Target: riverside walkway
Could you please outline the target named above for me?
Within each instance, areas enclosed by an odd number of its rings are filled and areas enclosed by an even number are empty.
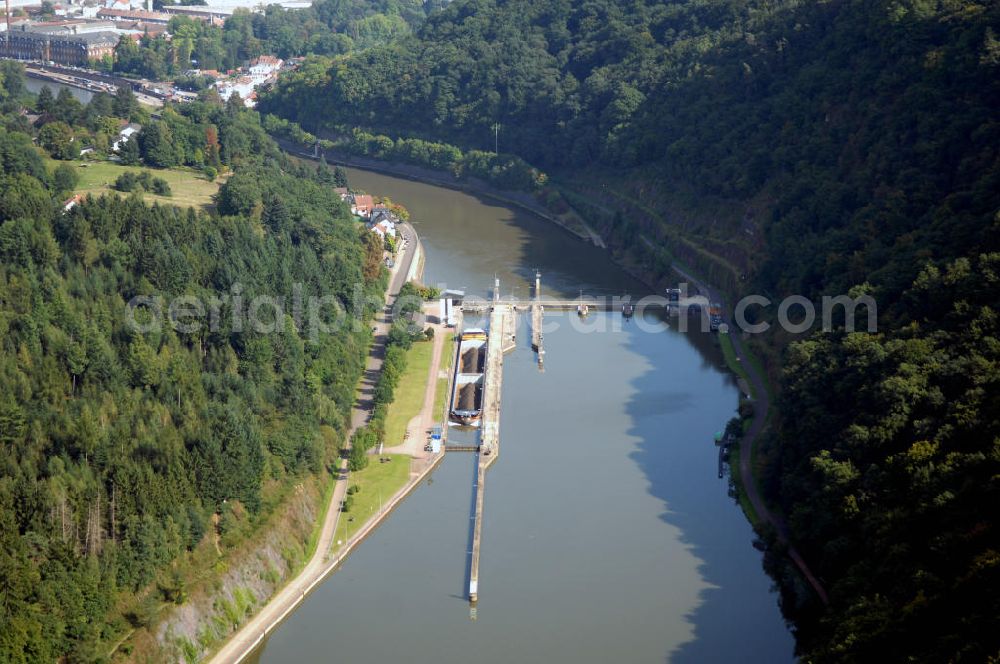
[[[347,458],[345,454],[337,466],[334,486],[317,539],[316,548],[302,570],[266,601],[258,613],[253,616],[230,637],[209,660],[211,664],[239,664],[253,652],[273,629],[303,602],[310,592],[335,570],[350,552],[442,459],[442,455],[434,455],[415,474],[411,472],[411,479],[388,503],[382,510],[334,554],[335,535],[349,480]],[[349,450],[351,434],[369,421],[373,408],[370,398],[363,396],[373,390],[382,367],[386,343],[392,322],[390,311],[384,310],[377,315],[373,342],[351,414],[350,429],[344,437]],[[392,271],[385,301],[387,305],[392,305],[407,277],[414,257],[416,233],[408,224],[400,224],[399,228],[406,248]]]

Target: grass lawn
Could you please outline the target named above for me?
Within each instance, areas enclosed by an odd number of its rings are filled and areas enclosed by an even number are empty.
[[[394,400],[389,407],[386,419],[386,447],[401,444],[408,422],[419,413],[423,405],[425,391],[433,350],[433,343],[429,341],[414,342],[407,352],[406,369],[395,391]]]
[[[98,195],[109,192],[118,193],[124,196],[129,195],[113,189],[113,184],[119,175],[127,171],[138,173],[146,169],[155,177],[163,178],[168,182],[172,191],[172,196],[167,197],[144,193],[143,198],[149,203],[155,202],[182,207],[196,206],[207,209],[214,206],[213,196],[218,192],[221,181],[209,182],[201,172],[186,168],[168,169],[153,169],[135,166],[124,166],[111,162],[85,162],[73,161],[63,162],[47,159],[48,166],[51,171],[60,163],[66,163],[75,167],[79,177],[76,193]]]
[[[449,397],[448,390],[449,383],[456,351],[456,338],[454,334],[449,334],[442,347],[442,358],[439,371],[444,371],[446,377],[438,379],[434,409],[434,419],[443,418],[443,422],[448,420],[444,413],[447,401]]]
[[[755,529],[761,525],[759,517],[750,501],[742,482],[742,478],[740,474],[739,460],[740,456],[740,443],[731,446],[729,460],[731,478],[734,484],[738,501],[741,507],[751,524]]]
[[[353,495],[353,503],[349,512],[342,513],[338,522],[333,548],[338,549],[337,541],[345,542],[356,533],[367,520],[377,514],[381,506],[387,504],[398,490],[402,488],[409,479],[410,457],[405,455],[384,455],[384,458],[392,458],[390,462],[380,464],[378,456],[370,457],[368,468],[350,474],[349,486],[357,486],[360,490]]]
[[[316,550],[322,527],[326,520],[331,506],[330,504],[332,495],[336,485],[336,480],[331,478],[326,481],[320,500],[320,510],[313,528],[305,547],[305,554],[303,562],[293,571],[293,575],[298,573],[308,560],[312,557]]]
[[[731,463],[731,471],[737,490],[739,502],[752,525],[756,527],[760,524],[759,518],[750,502],[742,483],[742,479],[739,473],[739,446],[742,441],[731,449],[730,455]],[[732,371],[745,380],[753,398],[757,398],[743,362],[738,361],[733,346],[730,334],[719,334],[718,338],[726,363]],[[748,348],[744,347],[744,351],[749,361],[753,367],[763,379],[767,395],[773,399],[773,395],[770,383],[759,359],[750,352]],[[759,492],[763,494],[760,488],[758,453],[761,445],[756,444],[751,451],[751,460],[752,476]],[[768,411],[764,424],[764,430],[768,426],[773,415],[773,408]],[[751,424],[752,420],[748,419],[743,422],[745,435]],[[759,417],[760,413],[756,413],[754,417]]]
[[[717,335],[724,358],[727,365],[735,374],[746,382],[747,386],[751,393],[751,397],[755,397],[754,389],[747,372],[743,364],[737,357],[734,349],[732,340],[729,334],[721,334]]]

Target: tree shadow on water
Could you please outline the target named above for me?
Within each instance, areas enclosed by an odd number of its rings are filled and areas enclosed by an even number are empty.
[[[693,629],[692,639],[674,646],[664,659],[671,663],[764,662],[792,661],[793,641],[777,606],[778,598],[762,567],[761,554],[752,548],[754,533],[735,501],[728,494],[728,478],[718,479],[718,449],[714,443],[714,433],[724,428],[728,419],[734,415],[739,395],[730,376],[721,374],[704,339],[691,338],[671,331],[673,354],[666,352],[661,335],[629,334],[629,348],[647,360],[649,368],[630,382],[635,392],[625,407],[632,424],[627,434],[639,443],[631,456],[647,477],[650,493],[666,505],[660,518],[680,531],[679,541],[697,561],[697,572],[704,586],[698,593],[698,602],[684,617]],[[699,347],[676,353],[680,342]]]

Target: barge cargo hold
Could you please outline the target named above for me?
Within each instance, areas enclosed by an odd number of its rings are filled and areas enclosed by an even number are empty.
[[[487,336],[485,331],[479,328],[470,328],[461,334],[455,365],[455,370],[449,415],[453,422],[468,426],[478,426],[482,414],[484,378],[486,364]]]

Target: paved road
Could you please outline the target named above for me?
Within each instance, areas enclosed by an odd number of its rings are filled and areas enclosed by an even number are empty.
[[[782,518],[769,510],[759,491],[753,472],[752,459],[753,448],[764,427],[770,407],[770,397],[766,388],[765,380],[748,358],[736,326],[729,320],[730,336],[736,356],[746,371],[756,398],[754,404],[754,416],[749,429],[741,441],[739,448],[740,452],[739,467],[742,486],[755,512],[760,520],[769,524],[774,528],[780,541],[787,547],[788,554],[825,605],[829,603],[828,597],[822,585],[809,568],[805,561],[789,540],[788,529]],[[712,302],[726,304],[723,295],[675,265],[673,269],[692,284]]]
[[[340,515],[340,505],[346,494],[349,474],[346,455],[340,461],[337,480],[320,533],[314,554],[299,574],[285,585],[257,614],[233,635],[211,660],[212,664],[235,664],[248,655],[256,645],[262,634],[301,600],[311,585],[328,573],[329,564],[328,560]],[[396,226],[405,240],[405,251],[395,265],[386,296],[387,307],[376,316],[376,331],[362,379],[359,386],[357,402],[352,410],[350,431],[348,433],[346,449],[350,450],[350,434],[368,422],[371,412],[371,397],[384,360],[385,345],[391,321],[390,308],[406,278],[413,260],[416,239],[415,232],[405,223]]]

